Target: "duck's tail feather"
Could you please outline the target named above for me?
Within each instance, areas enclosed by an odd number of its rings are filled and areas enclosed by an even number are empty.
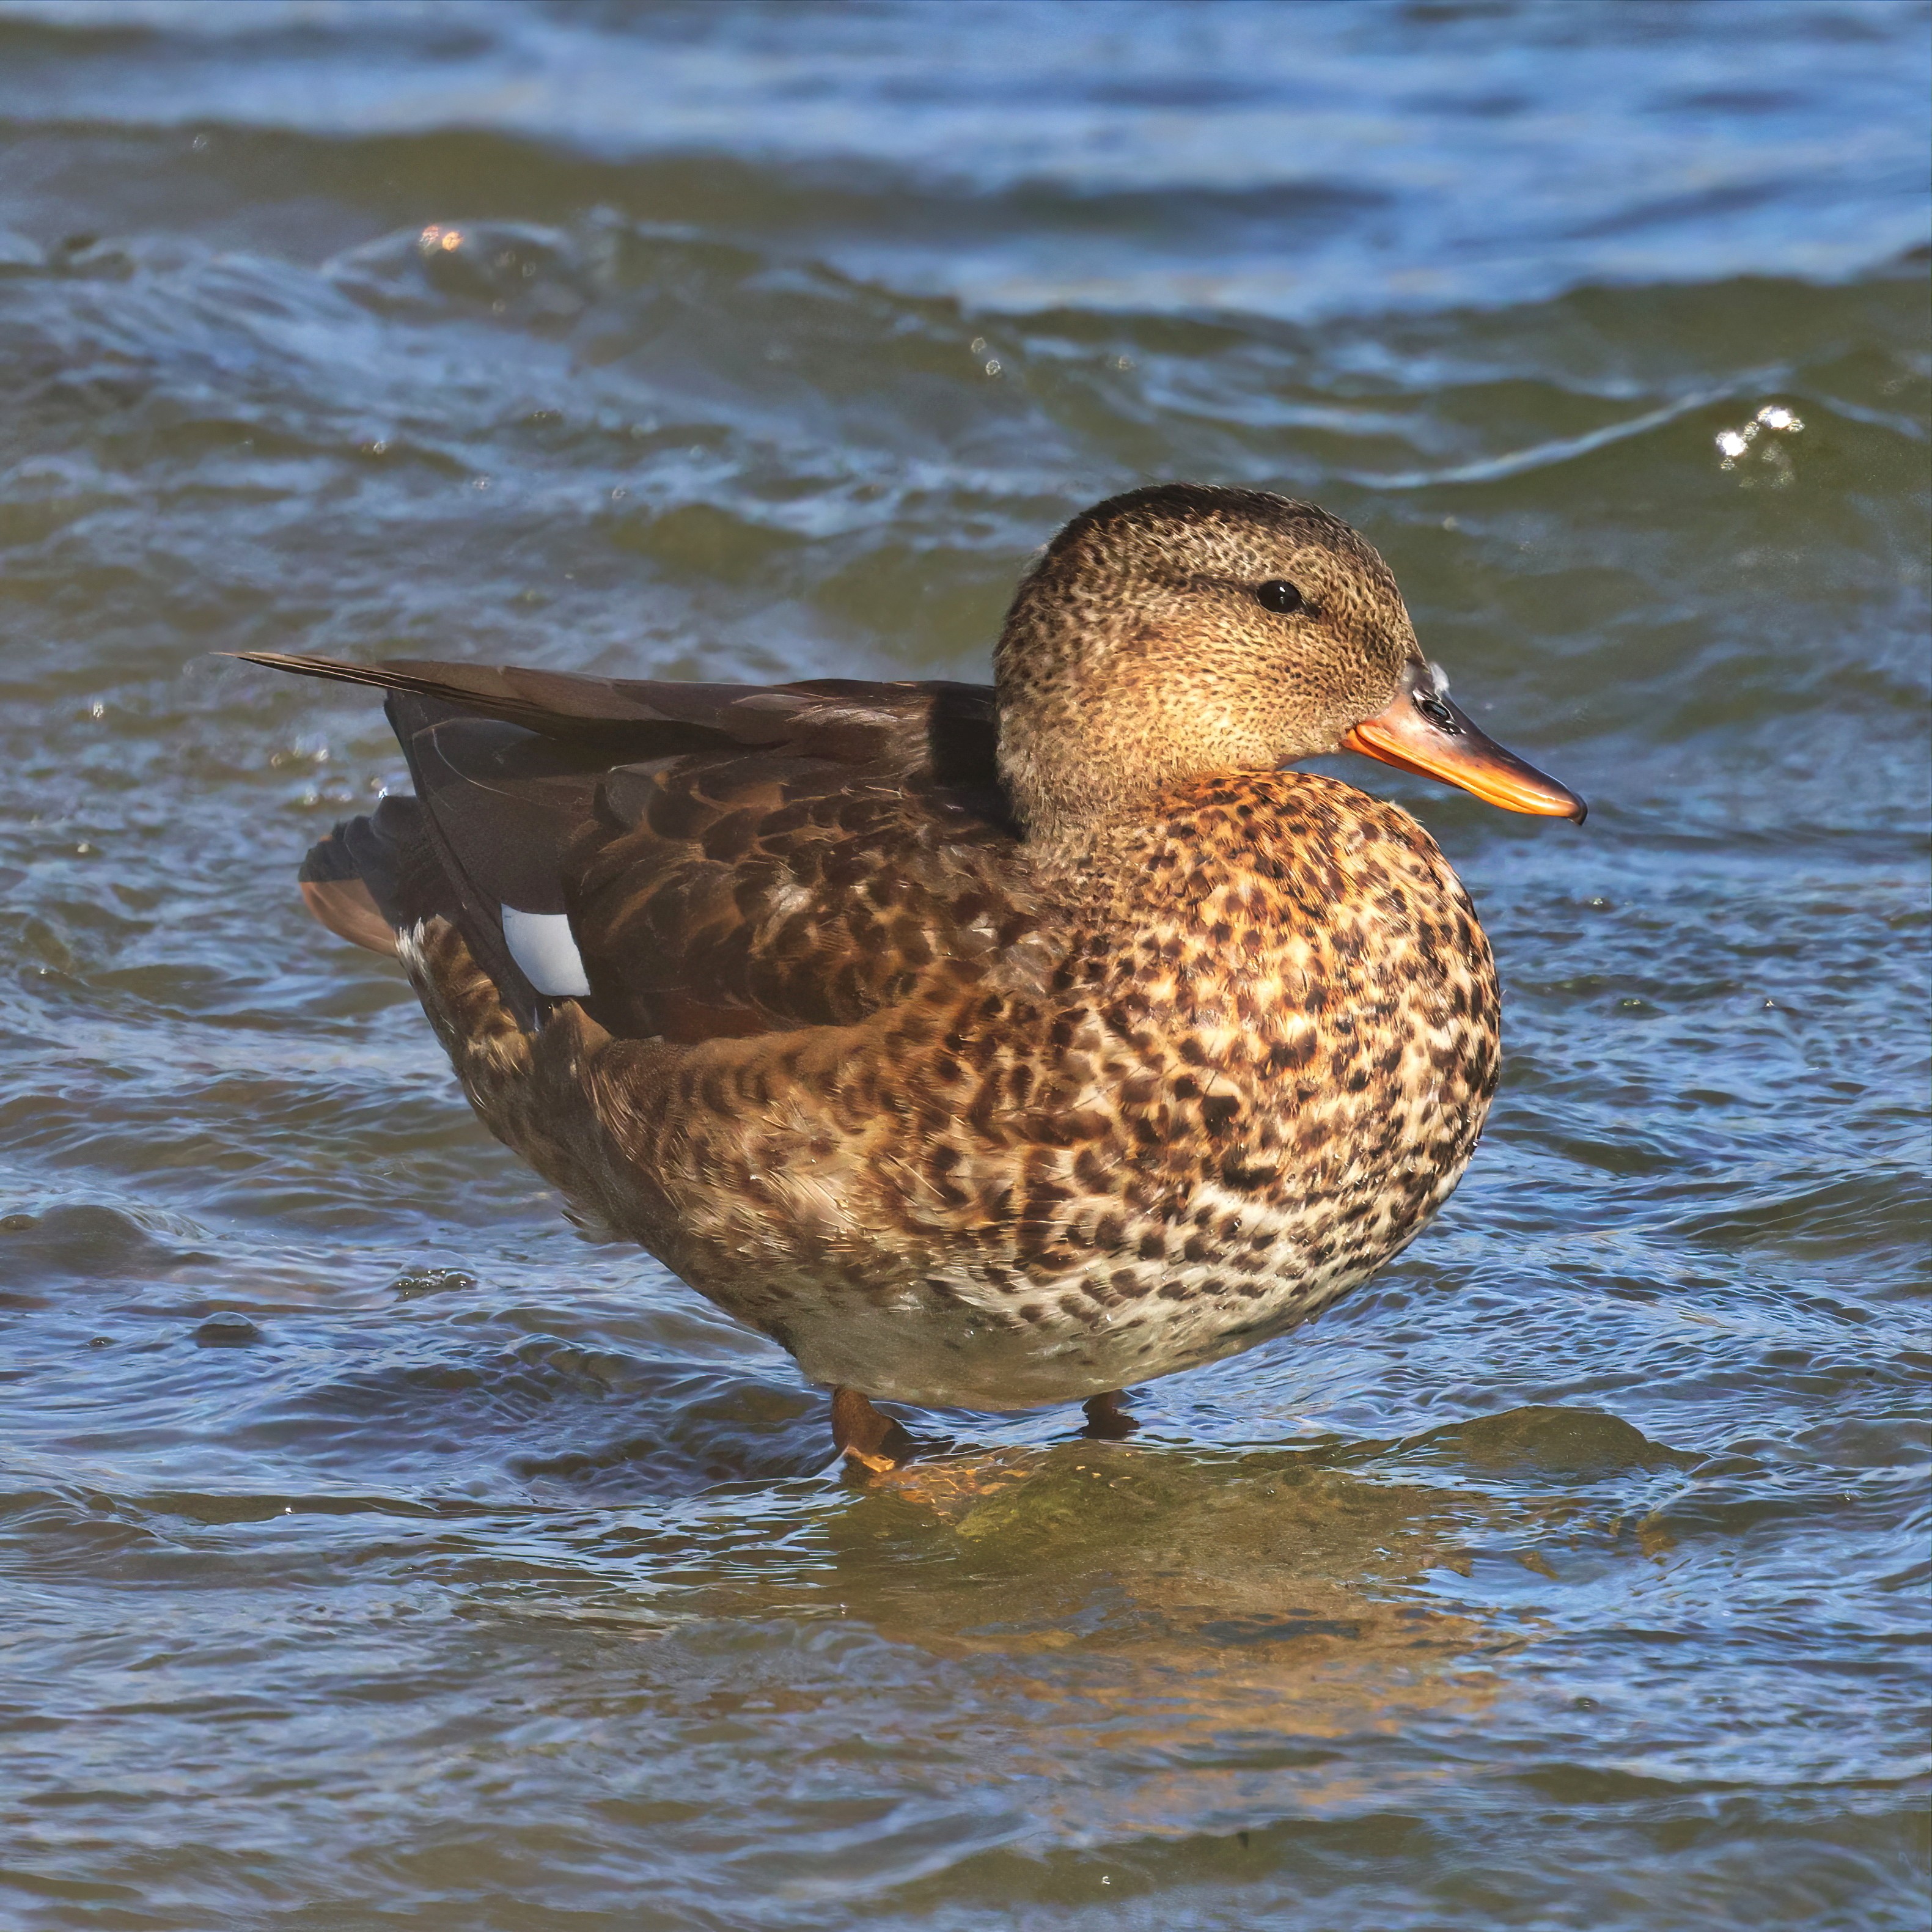
[[[398,934],[428,918],[442,916],[460,923],[461,908],[435,849],[433,828],[420,801],[410,795],[384,796],[372,814],[338,824],[332,832],[308,850],[298,874],[304,904],[320,922],[343,938],[378,953],[395,954]]]
[[[561,880],[563,850],[593,811],[596,784],[618,754],[685,746],[656,744],[664,736],[716,744],[717,735],[621,692],[610,680],[409,660],[365,667],[312,656],[251,652],[248,662],[386,691],[388,718],[409,764],[416,796],[386,797],[371,814],[344,822],[308,852],[298,878],[307,908],[326,928],[358,946],[394,956],[400,937],[426,920],[442,918],[455,927],[521,1024],[534,1026],[554,1000],[590,992],[566,917]]]
[[[339,824],[332,833],[309,848],[298,872],[298,886],[306,908],[319,923],[341,938],[375,952],[394,956],[398,950],[398,928],[356,868],[347,849],[351,835],[368,826],[367,818]]]
[[[374,952],[396,954],[400,937],[425,920],[442,918],[454,926],[521,1024],[532,1027],[554,999],[589,992],[567,931],[561,880],[564,849],[589,818],[608,757],[587,746],[563,743],[500,721],[468,715],[434,698],[392,692],[388,712],[409,763],[416,794],[386,796],[371,814],[344,822],[309,850],[298,874],[308,910],[329,931]]]

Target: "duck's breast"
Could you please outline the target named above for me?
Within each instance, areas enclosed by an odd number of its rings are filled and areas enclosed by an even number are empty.
[[[1485,1118],[1499,1070],[1499,1003],[1491,952],[1466,894],[1429,833],[1401,809],[1318,776],[1283,772],[1217,782],[1175,800],[1130,878],[1144,910],[1131,946],[1094,981],[1108,1027],[1128,1031],[1154,1077],[1124,1095],[1122,1143],[1158,1138],[1173,1181],[1180,1250],[1264,1278],[1302,1315],[1365,1276],[1417,1234],[1460,1177]]]
[[[1040,1328],[1081,1334],[1095,1377],[1141,1379],[1233,1353],[1295,1325],[1368,1277],[1422,1230],[1464,1172],[1487,1113],[1499,1070],[1499,1001],[1490,950],[1466,894],[1429,833],[1400,809],[1318,776],[1282,772],[1218,782],[1176,798],[1119,868],[1111,916],[1096,918],[1059,969],[1048,1084],[1061,1117],[1082,1130],[1075,1145],[1035,1148],[1015,1205],[1025,1291],[1015,1298]]]

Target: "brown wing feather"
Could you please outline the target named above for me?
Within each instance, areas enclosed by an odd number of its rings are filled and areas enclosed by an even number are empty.
[[[599,826],[577,839],[565,861],[565,890],[601,1021],[614,1032],[686,1040],[793,1026],[848,1023],[903,996],[920,972],[941,957],[982,963],[1034,924],[1013,830],[970,798],[933,782],[929,768],[892,773],[787,754],[693,757],[613,771],[603,783]]]
[[[813,754],[862,763],[885,755],[895,743],[910,750],[926,738],[936,693],[947,725],[982,722],[987,759],[991,760],[992,692],[982,687],[828,679],[773,686],[616,680],[514,667],[494,668],[424,660],[387,660],[365,666],[314,655],[252,652],[232,654],[242,661],[312,677],[369,686],[448,704],[470,714],[520,725],[549,737],[624,745],[637,754],[700,747],[706,736],[749,747],[809,741]]]
[[[250,662],[386,689],[413,767],[426,755],[412,722],[459,714],[513,724],[555,743],[586,788],[574,832],[560,848],[554,790],[541,819],[536,791],[523,806],[517,790],[460,760],[416,773],[445,868],[458,886],[550,868],[591,986],[590,1013],[614,1034],[686,1040],[854,1020],[892,1001],[935,959],[986,962],[1033,926],[1016,831],[997,772],[992,692],[981,686],[824,680],[774,687],[681,685],[404,660],[362,667],[311,656],[248,652]],[[482,959],[504,952],[490,910],[468,889],[462,922]],[[506,957],[512,1004],[527,1018],[537,1011]]]

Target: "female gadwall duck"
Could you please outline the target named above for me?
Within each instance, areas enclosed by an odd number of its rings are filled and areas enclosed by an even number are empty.
[[[1428,832],[1401,808],[1293,764],[1346,748],[1456,784],[1509,809],[1582,819],[1582,802],[1478,731],[1423,657],[1391,572],[1360,536],[1318,508],[1255,491],[1172,484],[1120,495],[1075,518],[1022,580],[998,645],[995,686],[820,680],[766,688],[640,682],[405,660],[368,666],[260,652],[251,662],[382,688],[417,789],[339,827],[308,854],[301,889],[323,925],[402,962],[482,1120],[589,1216],[634,1240],[831,1388],[838,1448],[868,1468],[892,1467],[910,1441],[868,1398],[1000,1410],[1084,1399],[1096,1431],[1124,1427],[1117,1390],[1247,1348],[1312,1317],[1410,1243],[1455,1186],[1477,1142],[1498,1075],[1498,990],[1489,946],[1464,890]]]

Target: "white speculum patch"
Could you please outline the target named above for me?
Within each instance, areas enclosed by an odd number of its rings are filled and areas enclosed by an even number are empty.
[[[508,948],[516,964],[538,993],[553,997],[586,997],[591,992],[584,963],[566,914],[529,913],[503,904],[500,908],[502,926]]]

